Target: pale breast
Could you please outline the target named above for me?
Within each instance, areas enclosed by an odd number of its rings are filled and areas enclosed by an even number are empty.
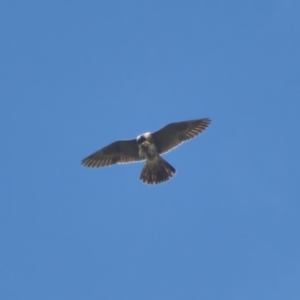
[[[152,159],[158,155],[155,145],[152,143],[150,143],[146,141],[139,145],[139,153],[140,157],[144,157],[148,159]]]

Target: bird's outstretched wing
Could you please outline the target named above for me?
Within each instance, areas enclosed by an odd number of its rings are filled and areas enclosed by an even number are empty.
[[[99,150],[87,157],[82,160],[82,165],[89,167],[100,167],[107,166],[118,163],[128,163],[143,160],[143,158],[139,157],[139,153],[138,146],[135,139],[131,140],[125,140],[117,141]]]
[[[211,122],[207,117],[203,119],[193,120],[174,123],[169,124],[157,131],[152,134],[153,140],[156,146],[159,153],[164,153],[169,151],[173,148],[190,139],[201,133]]]

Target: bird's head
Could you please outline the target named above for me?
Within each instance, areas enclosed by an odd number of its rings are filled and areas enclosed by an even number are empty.
[[[136,139],[138,145],[140,145],[144,143],[146,141],[147,141],[150,134],[151,133],[144,133],[146,134],[139,135]]]

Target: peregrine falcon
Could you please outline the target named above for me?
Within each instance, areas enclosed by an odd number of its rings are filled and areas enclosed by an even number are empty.
[[[167,161],[163,159],[160,155],[169,151],[186,141],[196,136],[206,129],[211,122],[209,118],[178,122],[169,124],[157,131],[153,133],[148,132],[140,135],[135,139],[129,140],[122,140],[114,142],[90,155],[82,160],[82,164],[87,167],[102,167],[120,163],[127,163],[146,160],[146,162],[141,173],[140,178],[144,183],[151,184],[157,184],[169,180],[176,171]]]

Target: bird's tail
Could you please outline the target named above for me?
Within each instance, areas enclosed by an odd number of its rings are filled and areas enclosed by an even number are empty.
[[[159,156],[158,156],[153,159],[149,160],[146,161],[146,163],[143,168],[141,173],[140,178],[143,182],[150,184],[156,184],[169,180],[173,175],[176,171],[169,163]]]

